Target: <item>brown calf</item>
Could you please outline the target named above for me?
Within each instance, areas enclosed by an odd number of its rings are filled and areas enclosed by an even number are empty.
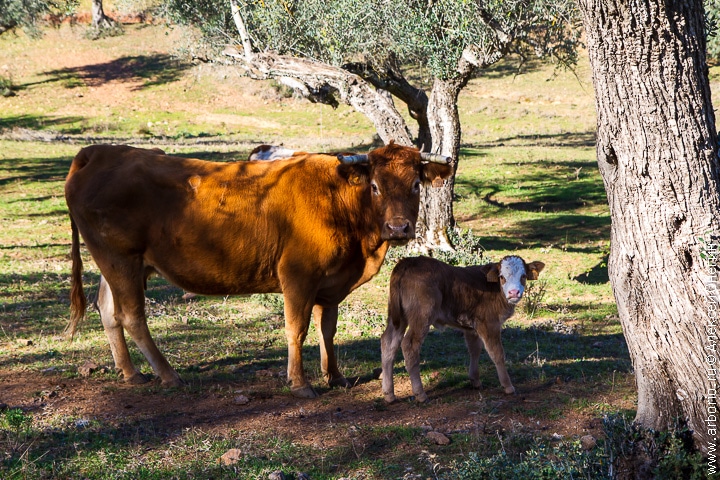
[[[398,263],[391,275],[387,327],[381,338],[382,360],[382,388],[385,401],[389,403],[395,401],[393,378],[393,363],[398,346],[402,345],[406,368],[410,376],[413,393],[418,402],[428,401],[420,379],[419,352],[430,325],[448,326],[462,330],[470,356],[469,376],[474,387],[480,387],[478,364],[483,343],[496,367],[500,381],[506,393],[515,393],[506,368],[501,336],[502,325],[514,312],[515,306],[523,296],[526,280],[536,280],[544,265],[541,261],[527,264],[519,256],[507,256],[498,263],[467,267],[454,267],[428,257],[405,258]]]

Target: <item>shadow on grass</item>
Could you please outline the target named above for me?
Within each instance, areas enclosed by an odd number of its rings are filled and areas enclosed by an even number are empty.
[[[40,115],[22,114],[20,115],[15,115],[0,117],[0,131],[8,129],[22,128],[32,130],[42,130],[47,128],[51,128],[65,134],[80,133],[81,129],[72,125],[82,121],[86,118],[77,116],[50,116]]]
[[[93,87],[98,86],[111,82],[143,82],[131,90],[137,91],[154,86],[163,85],[174,82],[180,79],[184,71],[191,67],[191,65],[167,54],[125,56],[108,62],[47,71],[43,73],[51,78],[40,83],[59,82],[64,84],[67,89],[85,85]]]
[[[64,181],[69,170],[72,161],[72,157],[55,157],[53,158],[11,158],[3,160],[0,172],[0,186],[16,182],[31,182]]]

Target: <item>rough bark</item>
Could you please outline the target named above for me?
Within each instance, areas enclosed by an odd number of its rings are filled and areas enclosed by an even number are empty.
[[[655,1],[581,0],[596,97],[598,163],[605,185],[612,218],[609,272],[621,322],[635,371],[638,393],[637,421],[648,428],[667,429],[678,419],[686,420],[700,448],[706,450],[716,437],[708,427],[708,405],[716,401],[712,396],[713,385],[707,361],[709,334],[715,319],[711,316],[705,286],[710,266],[701,256],[701,238],[718,237],[720,212],[717,139],[706,66],[702,1]]]
[[[105,14],[103,7],[102,0],[92,0],[92,28],[96,30],[111,28],[115,26],[116,22]]]

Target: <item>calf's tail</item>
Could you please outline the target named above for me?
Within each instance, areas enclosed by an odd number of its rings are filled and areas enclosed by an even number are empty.
[[[402,306],[402,290],[401,286],[402,276],[401,272],[395,271],[391,276],[390,283],[388,305],[388,319],[396,328],[400,328],[404,314]]]
[[[72,261],[71,288],[70,297],[71,316],[70,321],[65,331],[66,337],[72,340],[79,324],[84,318],[87,306],[87,300],[83,289],[82,276],[83,264],[80,252],[80,242],[78,229],[71,214],[70,217],[71,221],[72,239],[71,255]]]

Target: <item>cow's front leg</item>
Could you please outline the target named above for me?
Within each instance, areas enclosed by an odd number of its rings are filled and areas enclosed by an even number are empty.
[[[488,353],[495,365],[501,385],[503,386],[505,393],[510,394],[515,393],[515,389],[512,384],[506,367],[504,349],[501,342],[501,326],[489,328],[487,333],[481,337]]]
[[[302,347],[308,332],[312,307],[312,302],[304,295],[285,290],[284,294],[285,300],[285,328],[288,345],[288,367],[287,371],[288,379],[291,385],[291,391],[294,396],[302,398],[314,398],[318,395],[307,380],[303,369],[302,352]]]
[[[350,388],[351,385],[338,369],[336,356],[334,350],[334,339],[337,329],[338,305],[328,306],[315,305],[313,312],[313,316],[317,332],[318,332],[321,357],[321,370],[324,377],[330,387],[339,387]]]

